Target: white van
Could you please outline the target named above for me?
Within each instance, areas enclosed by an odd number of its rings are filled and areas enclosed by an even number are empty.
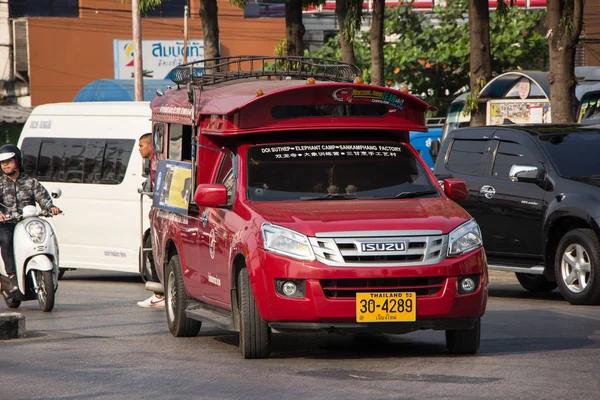
[[[36,107],[27,120],[20,137],[18,145],[23,153],[23,169],[25,173],[38,179],[50,193],[55,188],[62,189],[62,197],[55,202],[65,213],[49,220],[55,227],[60,249],[59,265],[61,270],[83,268],[138,273],[140,248],[140,196],[137,191],[143,183],[143,161],[138,150],[138,139],[142,134],[151,132],[150,111],[149,102],[82,102],[49,104]],[[151,202],[147,199],[144,206],[143,231],[148,234],[149,224],[147,214]]]

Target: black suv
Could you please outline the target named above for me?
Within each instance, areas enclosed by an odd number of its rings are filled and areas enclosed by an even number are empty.
[[[469,199],[460,203],[477,221],[481,229],[490,269],[513,271],[524,288],[531,291],[550,291],[558,286],[562,295],[572,304],[600,304],[600,128],[577,125],[536,124],[532,125],[489,126],[457,129],[450,132],[442,144],[435,165],[434,173],[440,181],[451,176],[466,181],[469,191]]]

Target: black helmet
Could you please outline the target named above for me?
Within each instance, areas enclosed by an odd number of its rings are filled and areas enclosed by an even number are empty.
[[[17,165],[20,170],[22,167],[22,154],[18,147],[12,144],[6,144],[0,147],[0,162],[10,159],[14,157]]]

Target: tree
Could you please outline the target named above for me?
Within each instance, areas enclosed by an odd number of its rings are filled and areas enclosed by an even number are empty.
[[[304,43],[303,38],[305,30],[302,20],[302,0],[285,0],[285,21],[286,27],[287,49],[287,56],[304,56]]]
[[[490,79],[492,75],[491,63],[489,1],[487,0],[469,0],[469,24],[470,30],[469,34],[470,40],[470,93],[467,98],[465,104],[467,110],[471,112],[470,126],[479,126],[486,125],[486,112],[485,108],[479,105],[479,97],[480,91]],[[504,4],[502,0],[498,2]]]
[[[342,61],[348,63],[355,64],[354,40],[356,33],[360,30],[362,23],[362,10],[363,0],[336,0],[336,7],[335,11],[339,28],[339,39],[342,56]]]
[[[583,0],[548,0],[547,34],[550,58],[550,70],[548,76],[550,87],[551,113],[552,122],[559,123],[570,123],[575,121],[576,115],[577,100],[575,94],[575,79],[574,75],[576,47],[582,30],[583,12]]]
[[[411,92],[441,110],[445,110],[448,104],[459,90],[467,88],[469,84],[469,72],[470,51],[469,28],[465,17],[468,11],[466,0],[456,0],[449,3],[448,7],[436,8],[434,16],[415,11],[410,7],[386,7],[384,35],[387,39],[384,45],[384,81],[386,85],[398,87],[407,86]],[[514,7],[507,9],[504,17],[494,11],[490,16],[490,44],[492,59],[492,71],[497,74],[513,69],[543,69],[547,62],[548,46],[546,39],[535,29],[545,13],[539,10],[527,10]],[[363,71],[363,77],[366,83],[371,80],[371,62],[369,44],[370,32],[361,32],[354,45],[356,63]],[[317,57],[341,59],[341,50],[337,36],[325,44],[322,49],[310,55]]]
[[[384,44],[385,40],[384,33],[384,24],[385,0],[374,0],[373,4],[371,30],[371,61],[372,65],[371,78],[371,84],[382,86],[384,85]]]
[[[202,22],[202,26],[204,45],[204,58],[214,58],[220,56],[219,47],[218,9],[217,0],[200,0],[200,17]],[[162,3],[162,0],[139,0],[139,6],[140,12],[146,14],[149,10],[154,8]],[[235,0],[231,0],[232,3],[236,3]],[[243,0],[244,6],[245,4],[245,0]]]

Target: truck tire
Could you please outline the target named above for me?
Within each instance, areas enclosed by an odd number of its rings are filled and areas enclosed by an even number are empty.
[[[446,342],[446,346],[449,352],[453,354],[474,354],[479,350],[480,342],[481,321],[479,317],[474,327],[469,329],[453,330],[445,330]]]
[[[533,292],[546,292],[551,291],[557,288],[557,283],[555,282],[548,281],[544,275],[529,274],[523,273],[515,273],[518,280],[522,287],[527,290]]]
[[[260,316],[257,310],[247,270],[244,268],[238,273],[238,287],[240,291],[239,308],[239,319],[240,323],[239,342],[239,346],[242,357],[246,359],[265,358],[269,356],[270,352],[271,331],[268,325]]]
[[[576,305],[595,305],[600,304],[600,243],[593,229],[574,229],[565,234],[560,241],[557,249],[555,261],[555,274],[559,289],[564,298],[570,303]]]
[[[168,327],[173,336],[178,337],[187,337],[196,336],[201,328],[202,322],[188,318],[185,314],[186,302],[189,298],[185,289],[181,273],[180,258],[176,255],[170,259],[165,271],[165,305]]]

